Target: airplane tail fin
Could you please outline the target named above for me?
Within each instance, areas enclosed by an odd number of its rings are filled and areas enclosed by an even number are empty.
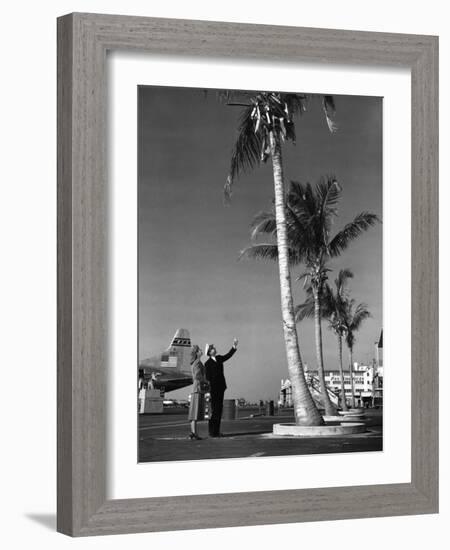
[[[171,343],[171,347],[174,346],[183,347],[188,346],[190,349],[191,345],[191,341],[189,331],[186,329],[179,328],[181,329],[177,329]]]
[[[177,358],[177,370],[186,373],[191,373],[190,359],[191,351],[192,347],[190,335],[187,329],[179,328],[181,329],[177,329],[168,350],[172,354],[176,354]]]

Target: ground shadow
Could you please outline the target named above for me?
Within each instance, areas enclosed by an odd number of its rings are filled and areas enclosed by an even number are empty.
[[[30,513],[25,515],[27,518],[43,526],[52,531],[56,531],[56,514],[48,514]]]
[[[273,433],[271,432],[273,431],[263,430],[254,430],[250,432],[227,432],[221,435],[219,439],[224,439],[232,437],[237,437],[254,436]],[[212,437],[208,437],[209,440]],[[212,439],[216,439],[218,438],[214,438]]]

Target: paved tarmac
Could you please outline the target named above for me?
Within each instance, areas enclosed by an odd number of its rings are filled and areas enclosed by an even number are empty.
[[[139,462],[162,461],[177,461],[248,457],[317,454],[377,451],[382,451],[382,410],[367,409],[365,421],[367,428],[365,433],[342,436],[333,436],[304,438],[273,436],[272,431],[273,423],[294,422],[292,411],[286,410],[274,416],[249,416],[256,411],[240,411],[238,420],[222,420],[221,430],[226,437],[220,438],[208,438],[207,421],[199,422],[199,435],[204,438],[200,441],[189,440],[188,436],[190,431],[186,409],[171,409],[159,415],[139,415]]]

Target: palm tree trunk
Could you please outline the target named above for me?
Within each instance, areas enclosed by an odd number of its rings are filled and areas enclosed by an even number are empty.
[[[315,334],[316,352],[316,357],[318,369],[318,374],[320,385],[320,389],[325,409],[325,415],[332,416],[336,415],[337,411],[330,399],[326,385],[325,380],[323,357],[322,331],[321,322],[321,312],[320,299],[318,291],[314,291]]]
[[[350,364],[349,369],[351,385],[351,404],[352,408],[355,408],[355,393],[354,388],[353,367],[353,352],[351,346],[349,349],[349,356]]]
[[[341,402],[342,410],[347,412],[348,408],[346,403],[345,392],[345,385],[343,368],[342,353],[342,335],[338,334],[338,338],[339,360],[340,373],[341,387]]]
[[[289,263],[285,207],[285,193],[280,140],[277,134],[270,132],[270,144],[273,169],[278,253],[278,260],[280,280],[281,304],[283,327],[288,367],[288,371],[292,389],[292,393],[296,423],[300,425],[322,425],[324,421],[317,408],[308,388],[305,378],[302,360],[300,352],[294,312]]]

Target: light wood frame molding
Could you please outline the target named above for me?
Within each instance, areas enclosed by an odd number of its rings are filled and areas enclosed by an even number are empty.
[[[58,481],[57,530],[73,536],[221,527],[414,514],[436,513],[438,509],[438,37],[380,33],[92,14],[75,13],[58,18]],[[106,152],[106,51],[125,49],[141,52],[202,56],[245,57],[254,59],[342,64],[386,65],[410,68],[412,87],[412,156],[412,405],[412,483],[120,500],[107,500],[106,457],[107,412],[104,388],[108,366],[107,342],[108,308],[106,287],[108,235]]]

